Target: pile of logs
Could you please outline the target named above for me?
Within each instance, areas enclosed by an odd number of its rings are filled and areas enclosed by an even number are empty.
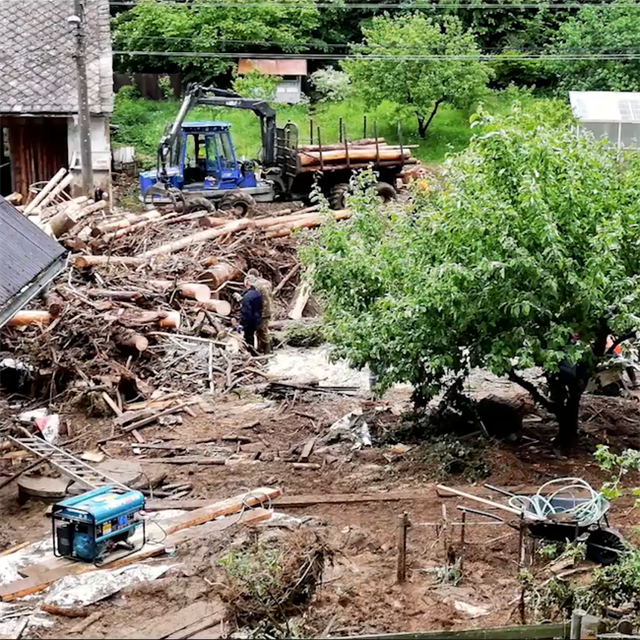
[[[344,168],[348,164],[355,165],[373,163],[374,165],[415,164],[417,159],[412,158],[410,150],[416,145],[403,146],[387,144],[384,138],[373,138],[326,145],[304,145],[297,148],[301,167],[303,171],[316,171],[320,166],[325,167],[327,171]]]

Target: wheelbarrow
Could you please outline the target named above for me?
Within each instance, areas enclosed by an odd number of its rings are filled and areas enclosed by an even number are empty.
[[[610,527],[607,516],[610,504],[601,493],[594,490],[584,480],[577,478],[564,478],[547,482],[532,496],[517,495],[503,489],[486,484],[485,487],[509,498],[508,506],[457,491],[442,487],[453,493],[487,504],[491,504],[520,517],[520,523],[509,521],[498,515],[464,507],[457,507],[462,510],[503,522],[518,530],[523,524],[531,537],[554,542],[578,542],[586,544],[586,556],[589,560],[604,565],[616,564],[621,554],[625,553],[627,546],[621,533]],[[576,492],[582,494],[588,493],[588,497],[575,496]]]

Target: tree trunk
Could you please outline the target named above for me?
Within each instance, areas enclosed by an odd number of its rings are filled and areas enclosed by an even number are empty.
[[[558,446],[565,450],[569,449],[576,444],[578,434],[579,410],[581,398],[590,375],[583,367],[574,365],[565,360],[560,363],[557,373],[547,377],[550,399],[552,403],[552,410],[558,421],[558,434],[555,441]]]
[[[436,114],[439,107],[443,100],[437,100],[431,113],[427,120],[422,116],[417,114],[418,124],[418,129],[420,138],[424,139],[426,137],[426,133],[432,121]]]

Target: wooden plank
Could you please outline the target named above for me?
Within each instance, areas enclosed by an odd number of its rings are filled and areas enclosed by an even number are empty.
[[[316,441],[316,437],[312,437],[309,441],[307,441],[302,450],[298,460],[300,462],[306,462],[310,456],[313,450]]]
[[[218,603],[217,610],[210,614],[182,629],[166,636],[168,640],[181,640],[191,638],[196,634],[210,628],[215,625],[219,625],[224,619],[225,615],[225,609],[222,603]]]
[[[523,639],[538,640],[551,640],[555,638],[569,638],[570,625],[567,621],[561,623],[483,628],[454,631],[416,632],[368,635],[343,637],[343,640],[480,640],[519,640]]]
[[[172,542],[171,534],[208,522],[218,517],[237,513],[244,508],[261,505],[280,495],[280,489],[262,488],[207,506],[171,520],[163,526],[168,537],[164,544],[148,544],[139,551],[132,554],[128,551],[124,551],[122,556],[101,566],[100,569],[113,568],[128,565],[153,556],[163,553],[167,543]],[[46,571],[37,576],[25,578],[0,587],[0,600],[7,602],[41,591],[57,580],[68,575],[74,575],[97,569],[93,564],[74,562],[72,564]],[[229,521],[221,521],[222,529],[242,521],[245,516],[249,519],[258,517],[264,520],[266,510],[247,511],[240,519],[229,519]]]
[[[219,612],[221,608],[218,603],[211,603],[204,601],[198,601],[175,613],[155,620],[141,630],[134,633],[136,640],[159,640],[180,631],[201,620],[206,617]],[[119,637],[121,634],[117,634],[113,637]]]

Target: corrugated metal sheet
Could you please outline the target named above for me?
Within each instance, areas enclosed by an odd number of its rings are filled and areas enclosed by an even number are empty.
[[[238,74],[246,74],[253,70],[256,70],[266,75],[285,76],[307,76],[307,61],[302,59],[240,59],[238,66]]]
[[[580,122],[587,122],[616,123],[620,122],[631,123],[640,123],[640,93],[634,92],[571,92],[569,94],[571,107],[574,114]]]
[[[21,308],[64,268],[67,252],[60,244],[37,227],[2,197],[0,197],[0,327]]]
[[[67,119],[63,117],[38,118],[18,117],[2,117],[2,126],[7,128],[9,133],[9,144],[12,172],[13,190],[22,194],[25,202],[28,194],[29,186],[34,183],[49,180],[61,167],[68,167]]]

